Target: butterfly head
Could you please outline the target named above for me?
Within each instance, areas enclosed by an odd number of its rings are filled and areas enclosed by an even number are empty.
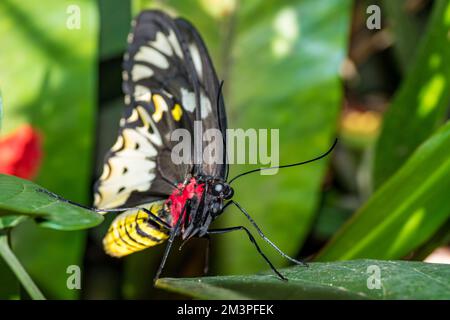
[[[226,182],[222,180],[214,180],[209,183],[209,193],[212,199],[210,206],[210,212],[213,216],[217,216],[222,212],[224,204],[224,200],[230,200],[234,193],[233,189]]]
[[[221,198],[225,200],[229,200],[233,197],[234,191],[231,186],[222,180],[216,180],[211,183],[211,194],[214,196]]]

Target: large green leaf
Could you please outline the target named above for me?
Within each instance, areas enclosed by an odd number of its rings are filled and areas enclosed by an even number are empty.
[[[308,268],[298,266],[280,270],[290,280],[286,282],[278,279],[272,274],[175,279],[171,278],[158,279],[157,286],[195,298],[206,299],[356,299],[450,299],[450,267],[446,265],[401,261],[355,260],[342,262],[324,263],[311,263]]]
[[[379,189],[357,213],[344,225],[319,254],[318,260],[322,261],[345,260],[362,258],[397,259],[406,255],[430,238],[450,217],[450,202],[447,197],[450,186],[450,122],[449,122],[437,132],[421,146],[417,150],[400,170]]]
[[[76,230],[89,228],[100,224],[103,220],[103,216],[92,211],[62,201],[50,194],[39,186],[29,181],[12,176],[0,174],[0,216],[15,216],[20,215],[35,219],[41,226],[59,230]]]
[[[384,0],[381,2],[382,6],[382,17],[384,20],[385,27],[387,25],[392,31],[395,40],[394,45],[395,52],[397,56],[397,61],[403,72],[409,69],[413,63],[418,42],[420,41],[422,34],[419,27],[419,22],[416,16],[409,10],[407,10],[407,0],[398,0],[394,1]]]
[[[448,32],[450,25],[450,2],[446,0],[435,1],[432,15],[426,32],[420,44],[414,64],[407,73],[406,78],[385,115],[381,134],[377,143],[374,167],[374,183],[377,188],[392,175],[398,169],[417,147],[421,143],[444,121],[450,101],[450,39]]]
[[[100,41],[99,54],[103,61],[104,60],[123,55],[126,45],[126,38],[130,28],[131,12],[130,14],[131,8],[130,0],[99,0],[99,9],[101,17],[100,21],[101,25],[100,27],[102,31],[100,35]]]
[[[2,48],[0,52],[0,84],[4,101],[4,112],[2,132],[6,134],[22,123],[30,123],[41,132],[44,144],[44,159],[37,182],[44,187],[72,200],[83,203],[87,203],[89,191],[92,160],[91,156],[94,124],[96,76],[96,56],[98,23],[96,1],[92,0],[44,0],[36,2],[31,1],[4,0],[0,1],[0,37],[2,41]],[[43,290],[46,297],[55,298],[72,298],[77,296],[77,290],[68,290],[65,282],[67,265],[81,265],[84,246],[84,232],[52,232],[27,223],[16,227],[13,234],[13,248],[27,269]],[[76,17],[79,12],[80,29],[73,28]],[[39,243],[39,246],[30,246],[30,243]]]
[[[185,1],[166,1],[164,7],[189,20],[198,28],[207,45],[224,84],[225,98],[230,128],[257,128],[280,129],[280,163],[289,163],[310,159],[326,151],[332,143],[341,100],[341,86],[338,73],[346,52],[351,6],[351,1],[330,2],[325,0],[288,1],[284,2],[255,0],[236,2],[220,1],[214,4],[199,0],[198,5]],[[325,172],[327,160],[300,168],[282,170],[275,176],[262,176],[258,174],[238,180],[234,184],[236,199],[251,213],[267,235],[284,250],[293,256],[297,253],[310,228],[318,202],[320,185]],[[215,253],[219,258],[218,267],[222,273],[252,272],[267,268],[243,234],[220,236],[219,249]],[[233,209],[223,215],[222,225],[239,225],[247,223],[237,210]],[[266,248],[271,259],[278,264],[284,262],[276,253]],[[249,166],[235,165],[232,172],[236,173],[249,169]]]
[[[11,228],[28,218],[32,218],[42,226],[59,230],[76,230],[88,228],[97,225],[103,221],[103,216],[96,213],[79,207],[60,200],[49,194],[39,186],[29,181],[12,176],[0,174],[0,229],[5,228]],[[37,244],[32,246],[34,250],[29,250],[26,259],[33,261],[33,268],[45,268],[48,262],[42,258],[40,251],[35,249],[44,246],[46,253],[50,256],[57,255],[66,250],[77,249],[81,243],[73,242],[60,242],[47,247],[45,243],[24,241],[29,249],[30,243]],[[0,297],[7,298],[16,297],[15,293],[18,287],[16,281],[11,280],[11,274],[9,270],[4,270],[1,276],[3,288],[0,291]],[[57,273],[51,275],[53,278],[63,284],[66,282],[67,275],[64,269]],[[32,231],[33,225],[29,224],[25,224],[25,229]],[[59,237],[57,233],[48,232],[47,235]],[[3,261],[0,261],[0,270],[6,267]],[[28,238],[21,238],[22,241]]]

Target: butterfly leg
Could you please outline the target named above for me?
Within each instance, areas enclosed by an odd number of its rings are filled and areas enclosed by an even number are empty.
[[[169,254],[171,249],[173,245],[173,242],[179,231],[181,227],[182,223],[185,218],[186,209],[188,208],[189,204],[189,202],[187,202],[184,207],[182,211],[182,213],[178,219],[177,223],[171,231],[170,236],[163,255],[161,262],[159,266],[156,274],[154,278],[154,283],[158,280],[162,272]]]
[[[249,239],[254,245],[258,252],[265,260],[276,275],[282,280],[288,281],[287,280],[275,267],[267,257],[262,251],[258,245],[255,239],[248,229],[243,226],[235,226],[237,227],[232,227],[220,229],[212,229],[208,230],[207,234],[209,235],[214,234],[222,234],[234,231],[241,230],[245,231],[248,235]]]
[[[101,213],[105,213],[122,212],[132,210],[140,210],[146,213],[151,220],[163,226],[168,229],[172,229],[170,225],[166,222],[147,209],[142,207],[133,207],[129,208],[122,208],[108,209],[104,209],[86,208],[89,210],[96,211],[94,212]]]
[[[207,275],[209,271],[209,263],[211,247],[211,240],[209,235],[207,233],[204,237],[207,241],[205,252],[205,256],[204,267],[203,271],[204,275]]]
[[[88,210],[94,211],[96,210],[87,206],[82,205],[72,201],[64,198],[48,190],[40,188],[39,188],[35,191],[39,192],[44,193],[56,199],[57,200],[82,208]]]
[[[229,203],[233,203],[246,217],[255,228],[263,240],[265,241],[275,249],[280,255],[294,263],[299,265],[308,266],[305,262],[297,260],[289,256],[282,251],[269,239],[268,239],[253,219],[248,213],[245,209],[236,202],[232,200],[231,199]]]
[[[168,223],[164,221],[147,209],[141,207],[123,208],[103,209],[99,209],[86,206],[77,203],[70,200],[64,198],[52,192],[45,189],[37,189],[38,192],[44,193],[58,200],[81,208],[99,213],[105,213],[122,212],[130,210],[141,210],[148,214],[149,218],[155,222],[160,224],[168,229],[171,229],[171,227]]]

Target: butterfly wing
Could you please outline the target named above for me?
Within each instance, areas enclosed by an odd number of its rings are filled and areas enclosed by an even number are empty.
[[[222,97],[217,104],[219,87],[217,77],[206,49],[198,33],[186,20],[174,19],[159,11],[144,11],[137,18],[128,40],[129,44],[124,58],[123,87],[126,107],[122,118],[117,141],[106,156],[103,173],[95,185],[95,206],[100,208],[129,207],[147,203],[168,197],[176,183],[183,182],[190,173],[223,176],[225,166],[207,161],[194,166],[194,146],[192,146],[189,163],[175,164],[171,157],[172,151],[178,141],[171,141],[171,134],[177,129],[186,129],[194,140],[194,120],[200,121],[204,129],[226,130],[226,121]],[[214,143],[223,147],[223,141],[217,138]],[[223,152],[222,159],[226,159]]]
[[[220,134],[221,139],[210,139],[206,143],[209,149],[205,151],[205,142],[202,149],[201,147],[203,160],[201,166],[201,174],[217,177],[225,177],[227,169],[226,146],[226,136],[227,122],[224,102],[220,90],[219,82],[211,59],[207,49],[201,37],[195,27],[185,19],[179,18],[175,21],[187,44],[189,54],[194,66],[196,78],[200,92],[200,113],[197,113],[196,120],[202,121],[202,127],[203,131],[215,131]],[[216,154],[208,150],[215,150]]]

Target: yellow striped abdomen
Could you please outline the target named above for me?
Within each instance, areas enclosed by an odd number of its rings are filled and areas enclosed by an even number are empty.
[[[108,255],[116,257],[121,257],[147,248],[162,243],[168,238],[169,230],[150,218],[148,213],[142,210],[137,209],[124,212],[115,218],[103,240],[104,250]],[[158,201],[141,207],[148,209],[153,214],[170,224],[168,220],[168,216],[162,209],[165,201]]]

